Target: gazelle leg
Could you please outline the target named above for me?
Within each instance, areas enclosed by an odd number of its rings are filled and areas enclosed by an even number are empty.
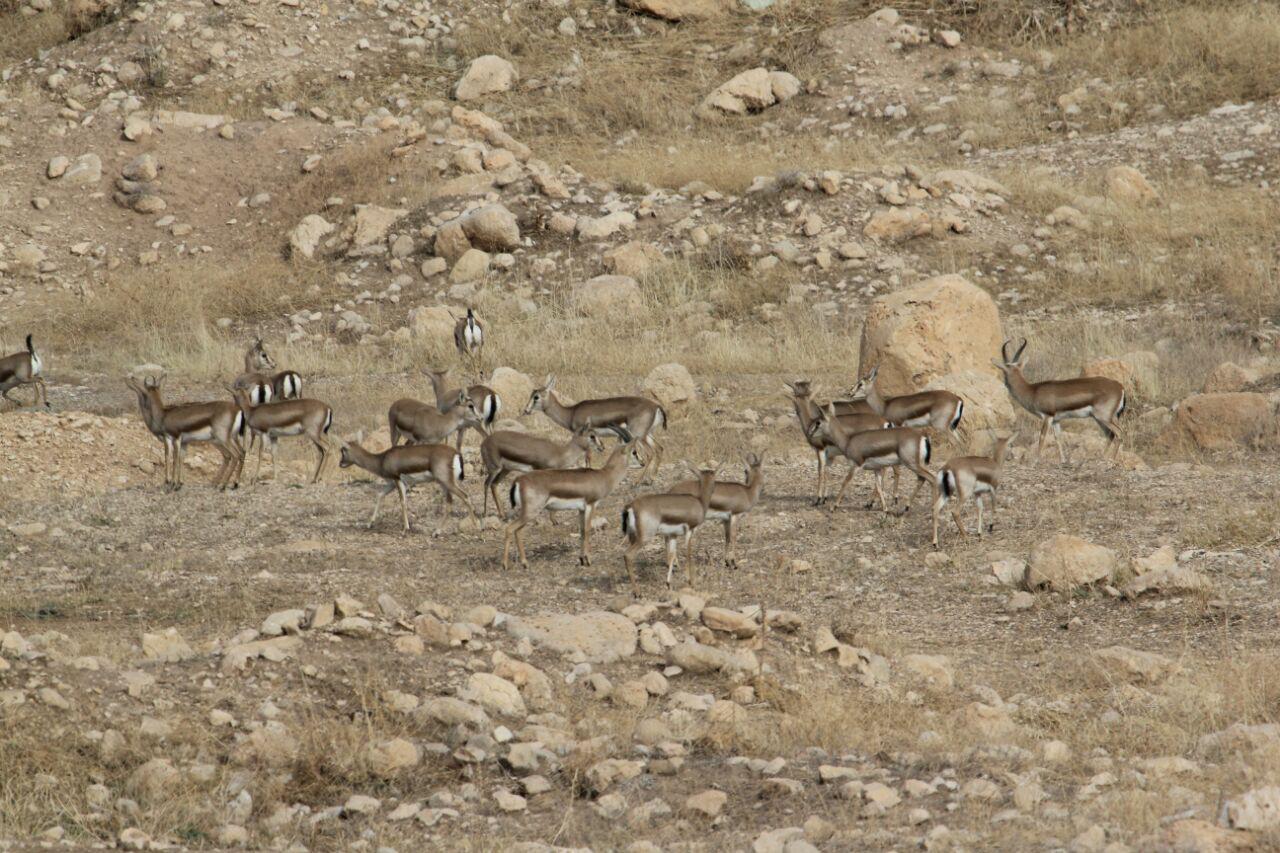
[[[884,469],[878,469],[875,481],[875,490],[876,494],[879,499],[881,506],[883,512],[888,513],[889,509],[885,496],[882,484]]]
[[[400,497],[402,512],[403,532],[408,533],[411,529],[407,509],[407,493],[408,489],[403,480],[396,480]]]
[[[262,462],[266,441],[265,435],[259,435],[255,434],[258,439],[258,450],[254,472],[251,480],[251,484],[256,484],[259,479]]]
[[[724,524],[725,530],[725,540],[726,544],[725,549],[726,554],[725,561],[726,568],[737,568],[735,553],[736,524],[737,518],[731,514]]]
[[[996,492],[993,490],[987,493],[990,505],[989,508],[991,519],[987,527],[987,532],[994,532],[996,513]]]
[[[686,569],[686,574],[691,587],[696,587],[696,573],[692,548],[692,544],[693,530],[691,529],[685,535]]]
[[[817,494],[814,501],[814,505],[821,505],[825,499],[824,488],[825,484],[826,462],[825,450],[816,450],[817,462]]]
[[[371,530],[375,524],[379,514],[381,503],[385,497],[397,488],[396,481],[391,481],[383,491],[377,496],[373,513],[368,525]]]
[[[896,505],[898,501],[901,474],[900,471],[900,466],[892,466],[893,482],[893,488],[891,502]]]
[[[587,566],[591,565],[589,545],[589,538],[591,527],[591,519],[594,508],[594,504],[584,504],[584,507],[580,514],[581,534],[581,544],[580,565]]]
[[[632,589],[633,597],[639,598],[639,591],[634,570],[634,561],[636,553],[642,548],[642,543],[638,540],[629,545],[625,550],[623,555],[624,563]]]
[[[1042,420],[1036,455],[1038,461],[1042,455],[1043,448],[1051,423],[1051,418],[1048,416],[1042,416]]]
[[[185,447],[180,438],[175,443],[175,490],[180,490],[183,484],[183,479],[185,459]]]
[[[272,479],[273,483],[279,483],[278,472],[278,439],[273,437],[270,442],[272,466]]]
[[[984,515],[984,504],[981,493],[975,496],[975,502],[977,510],[977,536],[980,541],[983,537],[984,533],[984,527],[983,523]]]
[[[318,482],[322,471],[328,458],[328,450],[325,444],[320,440],[312,438],[312,440],[318,450],[319,456],[316,468],[311,479],[311,483],[314,484]]]
[[[218,441],[215,445],[221,455],[223,460],[215,476],[214,481],[215,486],[221,491],[226,489],[226,485],[233,463],[233,456],[230,450],[224,442]]]
[[[946,496],[940,493],[933,503],[932,510],[932,519],[933,533],[932,544],[934,548],[938,548],[940,544],[939,536],[940,518],[941,513],[947,501]]]
[[[952,512],[954,521],[961,538],[967,538],[967,534],[964,527],[961,514],[962,501],[957,499],[954,503]]]
[[[668,589],[672,589],[672,581],[674,569],[677,559],[677,545],[674,537],[669,536],[665,538],[665,543],[667,570],[666,584]]]
[[[833,513],[838,509],[847,488],[851,480],[858,469],[856,466],[851,465],[849,470],[845,477],[837,494],[837,496],[831,508]]]
[[[883,482],[885,475],[885,469],[875,469],[873,472],[873,494],[864,505],[864,509],[869,510],[874,508],[877,494],[880,494],[883,487]]]
[[[457,497],[463,504],[473,517],[479,517],[474,509],[474,507],[465,491],[455,483],[446,487],[446,492],[451,503],[453,497]]]
[[[515,529],[515,538],[521,565],[528,569],[528,562],[524,544],[523,535],[524,523]]]
[[[1060,457],[1060,462],[1066,464],[1068,460],[1067,454],[1065,453],[1061,437],[1061,424],[1057,421],[1052,421],[1054,438],[1057,446]]]
[[[466,428],[465,426],[461,426],[457,431],[456,448],[457,452],[461,453],[463,445],[463,439]]]

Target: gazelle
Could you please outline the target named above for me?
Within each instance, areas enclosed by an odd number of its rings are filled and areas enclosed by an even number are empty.
[[[234,381],[235,387],[248,389],[252,405],[257,406],[272,400],[297,399],[301,397],[302,389],[302,378],[297,372],[290,370],[273,372],[276,364],[266,351],[262,340],[258,338],[246,352],[244,362],[245,371]]]
[[[629,543],[623,557],[634,595],[639,596],[634,569],[634,557],[654,536],[661,536],[665,542],[667,568],[666,585],[669,590],[672,586],[672,578],[677,558],[677,539],[684,538],[686,571],[691,585],[695,582],[692,552],[692,534],[709,516],[709,509],[716,486],[715,479],[717,469],[705,468],[700,470],[690,469],[697,477],[697,493],[693,495],[672,493],[647,495],[636,498],[622,510],[622,530]]]
[[[465,317],[459,319],[455,325],[454,334],[455,346],[460,354],[467,357],[478,358],[485,341],[485,331],[483,326],[474,315],[474,310],[468,307]]]
[[[317,483],[330,456],[331,448],[328,434],[333,422],[332,409],[325,403],[312,399],[297,399],[274,401],[255,406],[250,402],[248,389],[226,386],[244,417],[244,422],[252,437],[256,437],[259,442],[257,460],[251,483],[256,483],[260,472],[264,442],[271,445],[273,481],[278,480],[278,441],[280,437],[305,436],[318,450],[318,464],[309,482]]]
[[[388,421],[391,445],[398,446],[401,436],[405,437],[407,443],[441,443],[465,425],[475,428],[483,435],[487,435],[487,428],[473,401],[466,390],[460,389],[456,393],[452,404],[442,412],[435,407],[410,398],[402,398],[393,402],[388,411]]]
[[[997,440],[992,457],[967,456],[954,458],[948,461],[937,474],[937,491],[932,510],[933,520],[933,547],[939,547],[939,530],[941,513],[948,503],[952,503],[952,515],[961,538],[966,536],[960,510],[971,497],[977,505],[978,525],[978,538],[982,537],[984,531],[982,498],[985,494],[989,498],[992,521],[985,531],[993,531],[996,506],[996,495],[1007,450],[1017,434]]]
[[[125,377],[125,383],[137,396],[142,418],[149,431],[162,442],[164,449],[164,480],[166,489],[177,490],[183,486],[184,452],[186,444],[196,442],[210,442],[219,450],[224,460],[213,480],[220,490],[237,485],[245,453],[238,440],[245,423],[243,414],[235,404],[224,401],[182,404],[167,406],[162,402],[160,388],[163,378],[148,377],[140,383],[134,376]]]
[[[482,384],[473,384],[465,389],[480,416],[485,427],[491,429],[501,408],[500,398],[492,388]],[[442,413],[446,412],[457,398],[457,390],[449,389],[446,383],[447,371],[429,370],[423,372],[430,379],[435,394],[437,410]],[[457,448],[461,451],[464,435],[468,427],[465,422],[457,431]]]
[[[737,525],[740,518],[752,510],[758,501],[763,487],[763,462],[755,453],[748,453],[744,459],[746,466],[744,483],[716,481],[706,516],[707,521],[720,521],[724,523],[726,547],[725,566],[736,569],[735,544]],[[670,489],[670,493],[697,496],[701,490],[701,480],[694,479],[678,483]]]
[[[1105,377],[1087,377],[1031,383],[1026,380],[1023,371],[1026,361],[1021,357],[1028,343],[1026,338],[1011,358],[1008,350],[1011,340],[1002,345],[1001,360],[992,362],[1001,372],[1012,397],[1020,406],[1042,421],[1037,448],[1037,459],[1041,454],[1047,433],[1052,425],[1061,463],[1067,463],[1067,457],[1061,441],[1060,421],[1072,418],[1092,418],[1109,439],[1104,456],[1113,451],[1118,455],[1122,438],[1118,421],[1126,406],[1125,388],[1119,382]]]
[[[870,404],[863,398],[831,401],[835,406],[838,415],[862,414],[875,414]],[[810,380],[801,379],[790,383],[783,381],[793,396],[799,396],[812,401],[812,389]]]
[[[33,406],[38,404],[43,398],[46,409],[50,407],[47,395],[47,389],[43,376],[43,362],[33,346],[33,335],[29,334],[25,338],[26,350],[0,358],[0,396],[22,407],[20,402],[9,396],[9,391],[20,386],[30,385],[34,386]]]
[[[487,503],[491,494],[497,511],[502,512],[496,486],[509,472],[526,473],[536,470],[567,469],[576,466],[588,457],[592,446],[603,452],[603,445],[593,432],[585,428],[575,433],[566,444],[558,444],[547,439],[515,431],[500,431],[491,433],[481,444],[480,454],[486,470],[482,515],[487,515]]]
[[[407,493],[414,484],[434,481],[442,488],[445,501],[441,509],[442,514],[450,511],[456,495],[474,516],[475,511],[467,495],[458,484],[465,479],[465,468],[461,454],[444,444],[422,444],[393,447],[380,453],[369,452],[357,442],[343,442],[340,449],[340,467],[345,468],[355,465],[386,481],[387,487],[378,495],[369,525],[371,530],[377,520],[382,500],[393,491],[399,490],[402,513],[403,531],[408,533],[411,529],[407,508]]]
[[[861,468],[875,472],[875,492],[885,513],[890,512],[882,489],[885,468],[904,466],[917,475],[918,482],[904,509],[908,510],[923,483],[934,483],[934,476],[927,467],[931,459],[931,442],[926,434],[915,428],[897,427],[853,433],[848,431],[840,418],[835,416],[834,407],[829,405],[811,427],[812,432],[824,432],[852,465],[839,490],[832,511],[838,508],[844,493],[855,472]]]
[[[584,468],[536,471],[522,475],[513,482],[509,493],[514,517],[507,525],[504,532],[503,567],[508,570],[510,545],[514,537],[521,565],[527,568],[528,564],[521,532],[541,510],[576,510],[580,512],[581,535],[580,565],[590,565],[589,538],[592,518],[596,505],[614,490],[626,474],[629,457],[634,447],[634,440],[629,440],[615,447],[600,469]]]
[[[826,500],[826,469],[837,456],[841,455],[839,448],[826,431],[813,429],[822,416],[821,408],[812,398],[812,388],[807,380],[799,380],[793,383],[784,381],[801,427],[806,439],[814,450],[817,458],[817,492],[813,505],[822,505]],[[863,402],[864,411],[841,414],[839,404],[833,403],[838,417],[849,433],[869,430],[886,428],[891,425],[883,418],[870,411],[870,407]],[[897,473],[895,468],[895,490],[896,494]]]
[[[895,427],[931,427],[941,436],[947,431],[955,432],[960,425],[964,409],[963,400],[956,394],[943,390],[927,391],[887,398],[879,393],[876,383],[878,364],[867,376],[859,380],[851,393],[854,398],[864,399],[874,412],[887,420]]]
[[[554,422],[574,433],[589,425],[599,435],[626,433],[634,438],[636,448],[645,447],[645,458],[639,481],[644,484],[660,465],[663,449],[653,437],[652,432],[655,426],[667,427],[667,413],[661,405],[654,401],[643,397],[625,396],[581,401],[571,405],[565,405],[554,395],[555,375],[549,375],[542,386],[532,392],[523,414],[528,415],[540,410]]]

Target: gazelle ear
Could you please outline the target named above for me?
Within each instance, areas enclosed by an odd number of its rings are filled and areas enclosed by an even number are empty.
[[[1007,365],[997,360],[991,360],[992,365],[1003,371]]]
[[[868,383],[872,383],[877,379],[879,366],[875,365],[867,376],[866,379]]]
[[[547,391],[551,391],[554,387],[556,380],[555,374],[550,374],[547,378],[544,384],[544,389]]]

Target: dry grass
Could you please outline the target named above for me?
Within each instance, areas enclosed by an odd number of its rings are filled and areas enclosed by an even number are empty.
[[[17,0],[0,0],[0,48],[0,69],[35,56],[41,51],[67,40],[71,36],[70,26],[66,16],[67,4],[64,0],[57,0],[51,9],[41,14],[29,15],[18,12],[22,4]]]

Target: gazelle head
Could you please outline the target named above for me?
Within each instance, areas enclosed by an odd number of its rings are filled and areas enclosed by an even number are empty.
[[[754,472],[760,469],[763,463],[761,458],[753,452],[749,452],[743,455],[743,461],[745,465],[745,478],[749,483]]]
[[[529,415],[536,411],[544,411],[547,399],[553,390],[557,378],[553,375],[548,375],[542,387],[536,388],[531,392],[529,400],[523,412],[524,415]]]
[[[815,406],[813,418],[806,431],[806,437],[811,438],[823,433],[826,429],[828,419],[834,419],[836,416],[834,402],[830,402],[825,406]]]
[[[853,399],[860,399],[866,397],[875,384],[878,373],[878,364],[864,377],[860,378],[849,392],[849,396]]]
[[[784,381],[783,383],[792,398],[799,400],[808,400],[812,395],[812,390],[810,380],[800,379],[793,382]]]
[[[1011,338],[1002,344],[1000,361],[993,360],[992,364],[1001,371],[1007,385],[1012,376],[1022,380],[1022,371],[1026,362],[1023,355],[1028,343],[1024,337],[1020,346],[1010,356],[1010,346],[1013,342]]]
[[[266,351],[263,342],[261,338],[256,338],[253,344],[246,354],[246,367],[251,371],[262,371],[274,369],[276,365],[274,361]]]
[[[602,453],[604,452],[605,448],[601,439],[591,426],[585,426],[574,434],[573,442],[584,449],[589,448]]]
[[[352,445],[360,449],[364,436],[364,432],[362,428],[356,434],[350,442],[344,440],[340,441],[340,451],[339,466],[342,468],[347,468],[356,464],[351,451]]]

